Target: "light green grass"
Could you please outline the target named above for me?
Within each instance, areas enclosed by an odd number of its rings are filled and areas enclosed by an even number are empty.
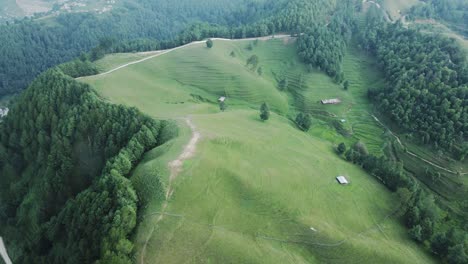
[[[316,116],[311,133],[300,132],[286,117],[300,111],[321,110],[348,120],[348,126],[362,135],[378,132],[377,125],[371,122],[365,91],[377,78],[372,70],[369,74],[359,73],[372,65],[362,54],[350,55],[343,67],[352,86],[348,93],[321,73],[308,74],[304,66],[298,62],[294,43],[286,44],[279,40],[258,43],[253,51],[246,50],[247,42],[216,41],[213,49],[208,49],[202,45],[188,47],[103,76],[83,79],[95,86],[98,92],[111,101],[137,107],[149,115],[159,118],[172,118],[190,115],[202,136],[194,157],[184,164],[184,169],[175,182],[175,191],[165,212],[172,213],[155,225],[158,215],[153,213],[161,211],[161,199],[155,198],[139,212],[142,217],[134,239],[139,264],[146,240],[145,263],[416,263],[432,263],[432,259],[409,238],[403,226],[396,217],[388,217],[399,205],[398,199],[373,178],[356,166],[343,160],[334,153],[333,142],[345,139],[328,126],[327,121]],[[181,136],[150,152],[136,169],[132,179],[137,184],[152,182],[152,177],[160,176],[167,185],[167,162],[175,158],[188,140],[189,133],[186,127]],[[252,53],[259,56],[264,75],[260,76],[246,68],[245,61]],[[264,100],[276,111],[268,122],[261,122],[258,117],[258,107]],[[287,92],[278,92],[276,79],[280,74],[291,78],[291,89]],[[337,106],[323,106],[315,102],[323,97],[341,97],[345,103]],[[228,111],[221,114],[215,101],[219,95],[228,95]],[[377,152],[381,146],[377,135],[364,140]],[[352,184],[341,187],[334,178],[338,175],[346,175]],[[231,51],[235,52],[236,58],[230,56]],[[345,241],[334,246],[327,245]]]
[[[387,11],[390,16],[394,21],[399,19],[400,18],[402,14],[404,14],[409,11],[411,7],[416,5],[422,3],[421,1],[417,0],[383,0],[382,3],[383,8]]]
[[[104,58],[99,60],[95,63],[98,68],[100,72],[105,72],[130,62],[137,61],[144,58],[148,57],[154,54],[154,53],[149,52],[147,53],[123,53],[107,54]]]

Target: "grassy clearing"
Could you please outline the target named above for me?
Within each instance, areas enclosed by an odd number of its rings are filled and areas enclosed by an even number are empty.
[[[383,0],[382,4],[383,8],[387,11],[393,21],[397,20],[402,17],[401,16],[401,15],[406,13],[411,7],[420,3],[422,2],[419,0]]]
[[[199,263],[220,263],[228,261],[235,263],[292,263],[323,262],[348,263],[368,259],[381,263],[405,262],[422,263],[429,261],[407,237],[404,228],[394,219],[384,220],[399,204],[381,184],[371,178],[358,168],[338,158],[333,152],[329,143],[297,131],[284,118],[274,115],[272,120],[265,123],[259,122],[256,111],[235,110],[224,113],[199,115],[194,116],[194,122],[205,136],[194,159],[188,163],[176,186],[174,197],[166,211],[180,216],[169,216],[157,226],[146,251],[147,262],[178,263],[188,260]],[[352,184],[344,187],[337,184],[334,177],[343,173],[351,179]],[[307,245],[311,243],[334,244],[343,240],[347,241],[337,247],[325,247]],[[303,244],[281,243],[269,239],[292,240],[302,240]],[[145,241],[148,229],[143,229],[140,238]],[[159,216],[147,217],[145,222],[152,222]],[[316,228],[317,232],[312,231],[310,227]],[[290,160],[283,157],[295,157]]]
[[[109,54],[104,57],[104,58],[99,60],[95,63],[98,68],[100,72],[105,72],[110,70],[127,63],[139,60],[157,53],[158,52],[142,52],[140,53],[119,53]]]
[[[111,101],[137,107],[149,115],[159,118],[174,118],[190,115],[202,136],[194,158],[184,164],[184,169],[175,182],[175,191],[168,205],[164,219],[155,225],[161,205],[160,195],[155,194],[141,211],[142,218],[135,237],[137,263],[141,261],[143,245],[148,241],[144,259],[146,263],[177,263],[184,262],[207,263],[355,263],[366,261],[376,263],[430,263],[434,261],[411,241],[396,217],[387,218],[399,205],[399,201],[378,182],[359,168],[339,158],[334,152],[332,143],[356,141],[355,137],[345,138],[330,127],[330,121],[346,119],[346,126],[357,137],[362,137],[373,152],[380,152],[382,147],[381,130],[372,120],[365,93],[369,85],[378,85],[378,76],[372,69],[372,63],[363,55],[351,50],[344,64],[345,73],[351,84],[350,91],[345,91],[320,72],[308,73],[305,66],[298,62],[294,43],[285,43],[281,40],[261,41],[251,51],[245,48],[250,42],[215,41],[214,49],[208,49],[202,45],[190,46],[103,76],[84,78],[86,82],[93,84],[100,93]],[[181,136],[150,152],[136,169],[132,179],[137,186],[152,185],[159,174],[167,185],[167,162],[175,158],[189,139],[186,127]],[[298,131],[287,117],[294,115],[298,111],[314,113],[314,127],[308,134]],[[260,122],[257,107],[266,100],[276,112],[268,122]],[[253,54],[257,54],[265,73],[261,76],[245,67],[245,60]],[[323,106],[316,102],[324,97],[329,98],[340,97],[344,103],[336,106]],[[216,100],[219,95],[228,95],[228,111],[220,114]],[[278,78],[288,77],[290,86],[286,92],[277,90]],[[335,180],[336,175],[346,175],[352,182],[347,186],[339,186]]]

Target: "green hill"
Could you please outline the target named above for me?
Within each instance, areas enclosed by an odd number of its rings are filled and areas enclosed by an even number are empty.
[[[384,147],[384,132],[370,114],[371,108],[366,96],[368,87],[382,85],[374,64],[369,58],[353,49],[349,50],[343,65],[350,88],[346,91],[323,74],[314,70],[310,72],[297,58],[294,39],[278,39],[266,41],[215,41],[212,49],[207,49],[203,43],[189,46],[104,75],[84,78],[82,81],[92,84],[101,95],[112,102],[136,107],[150,116],[182,120],[189,116],[201,138],[196,144],[195,155],[186,161],[179,175],[170,181],[168,163],[178,157],[193,134],[188,127],[183,128],[179,137],[149,152],[133,173],[132,180],[139,195],[149,202],[139,211],[141,216],[135,239],[137,263],[178,263],[186,261],[197,263],[357,263],[364,261],[375,263],[432,263],[432,259],[410,239],[398,217],[399,199],[376,180],[358,167],[341,159],[334,153],[334,145],[343,141],[349,144],[361,139],[373,154],[381,155]],[[300,132],[290,120],[298,111],[312,113],[313,125],[309,133]],[[123,54],[105,58],[97,64],[107,69],[125,62],[140,59],[142,55]],[[167,203],[159,196],[151,194],[151,185],[160,176],[169,190],[173,190]],[[261,122],[258,116],[258,107],[265,101],[275,112],[267,122]],[[246,59],[255,54],[263,71],[262,76],[246,67]],[[219,96],[227,96],[228,110],[220,113],[217,101]],[[319,100],[337,97],[343,101],[340,105],[320,105]],[[351,184],[346,186],[337,185],[335,178],[338,174],[350,178]],[[287,91],[279,91],[279,80],[288,79]]]

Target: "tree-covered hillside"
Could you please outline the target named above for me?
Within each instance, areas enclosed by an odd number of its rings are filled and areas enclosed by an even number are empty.
[[[452,28],[468,37],[468,2],[465,0],[424,0],[422,3],[411,8],[410,13],[410,18],[431,18],[441,20],[446,22],[450,24]]]
[[[10,24],[0,25],[0,89],[0,96],[21,91],[39,74],[48,68],[75,58],[82,52],[87,52],[99,43],[99,40],[108,37],[121,41],[144,38],[151,39],[172,39],[189,24],[200,21],[228,26],[236,26],[253,22],[273,14],[283,6],[284,0],[267,1],[261,0],[241,0],[227,1],[211,0],[195,1],[187,0],[177,1],[159,0],[155,1],[145,0],[140,1],[126,0],[121,3],[110,11],[103,14],[87,13],[80,13],[62,14],[56,17],[36,19],[24,19]]]
[[[138,198],[132,185],[126,177],[142,156],[145,151],[161,143],[160,136],[166,123],[155,121],[143,115],[137,109],[103,103],[88,85],[79,83],[57,70],[51,70],[39,76],[22,95],[0,127],[0,232],[10,242],[10,253],[15,263],[91,263],[99,259],[104,263],[129,263],[133,244],[127,239],[136,224]]]
[[[450,150],[456,153],[458,159],[462,160],[468,151],[466,143],[468,127],[468,69],[466,55],[455,40],[439,36],[406,29],[400,23],[389,24],[380,19],[375,10],[369,12],[366,23],[367,27],[363,33],[362,44],[365,49],[375,54],[381,66],[386,78],[387,84],[386,88],[382,90],[371,89],[369,95],[376,99],[383,111],[389,113],[389,116],[403,128],[413,134],[414,139],[424,144],[430,144]]]

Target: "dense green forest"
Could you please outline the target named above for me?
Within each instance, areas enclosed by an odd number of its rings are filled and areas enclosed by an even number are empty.
[[[424,3],[419,4],[412,7],[409,13],[409,18],[431,18],[441,20],[447,22],[457,31],[468,37],[468,28],[465,26],[468,25],[468,4],[466,0],[423,0]]]
[[[33,20],[28,18],[10,24],[0,25],[0,90],[0,96],[21,91],[39,74],[49,68],[77,57],[82,52],[87,52],[97,45],[102,38],[109,37],[121,41],[139,39],[174,39],[188,24],[200,21],[227,26],[237,26],[252,23],[264,17],[269,17],[282,7],[285,1],[281,0],[271,1],[241,0],[230,1],[206,0],[194,2],[190,0],[176,1],[161,0],[153,1],[148,0],[138,1],[127,0],[111,11],[103,14],[81,13],[63,14],[56,17]]]
[[[298,55],[304,62],[323,71],[337,82],[345,81],[341,65],[347,46],[358,29],[356,15],[361,1],[294,0],[288,1],[223,0],[183,1],[128,1],[108,14],[67,14],[41,20],[26,19],[0,27],[0,96],[21,91],[35,78],[40,75],[20,97],[0,127],[0,231],[12,245],[10,252],[16,263],[131,263],[133,246],[129,238],[136,224],[139,201],[135,189],[126,177],[147,150],[163,143],[166,123],[152,120],[135,109],[104,103],[87,85],[76,82],[71,78],[98,73],[92,61],[102,58],[105,53],[139,51],[171,48],[209,37],[238,38],[263,36],[280,32],[298,35]],[[454,40],[405,28],[401,23],[390,24],[384,21],[380,10],[372,5],[361,30],[358,44],[377,59],[386,81],[385,89],[370,87],[368,94],[378,108],[400,126],[413,140],[451,153],[461,161],[468,155],[468,68],[466,55]],[[361,142],[343,153],[346,159],[359,165],[383,182],[392,191],[398,193],[404,205],[404,219],[413,238],[450,263],[466,263],[468,250],[466,243],[467,222],[454,217],[439,207],[434,198],[404,170],[402,164],[369,154]],[[430,1],[411,10],[411,16],[442,19],[455,25],[468,18],[463,0]],[[310,117],[301,115],[296,120],[300,129],[307,130],[310,126]],[[58,68],[38,74],[60,63]]]
[[[353,32],[356,31],[356,22],[355,5],[353,1],[343,1],[337,8],[330,20],[325,24],[321,24],[315,23],[307,27],[305,31],[298,37],[298,50],[300,58],[307,64],[311,65],[331,76],[337,82],[341,82],[345,79],[342,69],[342,62],[347,44],[351,39]]]
[[[413,138],[421,143],[443,148],[455,153],[458,159],[463,159],[468,151],[466,141],[468,137],[468,69],[466,55],[455,40],[404,28],[400,23],[391,24],[383,22],[375,10],[371,8],[366,22],[367,26],[362,35],[362,46],[377,57],[385,75],[387,83],[386,89],[380,90],[371,89],[368,94],[377,101],[383,112],[387,112],[391,118],[403,128],[413,134]]]
[[[130,263],[132,243],[127,239],[136,224],[138,198],[132,185],[126,177],[142,156],[145,151],[162,143],[161,136],[166,123],[156,121],[141,114],[138,110],[102,102],[88,85],[79,83],[57,70],[50,70],[36,79],[18,100],[5,120],[0,125],[0,231],[11,243],[11,255],[16,263],[91,263],[99,259],[103,263]]]

